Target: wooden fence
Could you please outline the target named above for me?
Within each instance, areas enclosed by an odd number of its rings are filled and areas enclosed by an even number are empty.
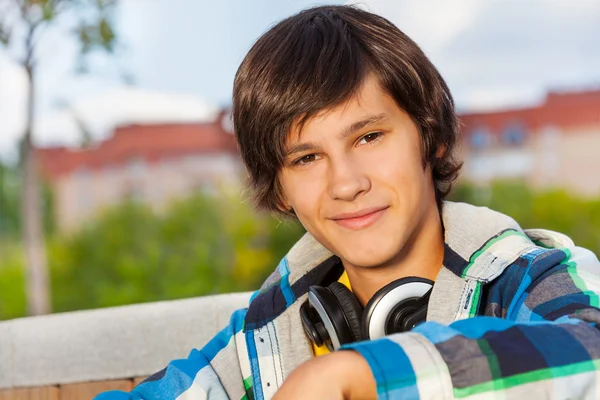
[[[91,399],[101,392],[112,390],[118,390],[129,391],[146,378],[140,376],[139,378],[81,383],[31,388],[27,388],[0,390],[0,400],[78,400]]]

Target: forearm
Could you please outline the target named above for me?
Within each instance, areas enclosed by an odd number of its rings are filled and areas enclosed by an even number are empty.
[[[355,349],[367,359],[377,385],[377,392],[382,398],[401,399],[465,398],[487,392],[510,398],[540,398],[540,394],[551,390],[554,398],[595,398],[596,371],[600,369],[600,332],[590,323],[565,317],[554,322],[517,323],[496,318],[479,317],[460,321],[448,326],[430,322],[421,325],[411,332],[392,335],[375,341],[355,343],[346,347]]]

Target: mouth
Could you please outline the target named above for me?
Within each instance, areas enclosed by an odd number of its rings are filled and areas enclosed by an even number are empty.
[[[354,230],[358,230],[363,229],[375,223],[385,212],[390,206],[386,206],[384,207],[374,207],[368,208],[351,213],[342,213],[330,218],[334,222],[342,227]]]

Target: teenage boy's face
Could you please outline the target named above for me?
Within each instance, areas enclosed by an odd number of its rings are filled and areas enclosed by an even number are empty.
[[[434,191],[429,168],[423,168],[421,138],[417,127],[410,118],[381,88],[375,77],[368,77],[355,97],[334,109],[322,112],[306,122],[301,131],[293,129],[286,145],[287,157],[279,177],[287,205],[292,208],[302,224],[321,244],[340,257],[346,266],[365,267],[385,266],[400,260],[405,245],[414,239],[437,214]]]

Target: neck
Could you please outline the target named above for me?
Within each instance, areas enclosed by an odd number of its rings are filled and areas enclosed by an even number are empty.
[[[421,277],[435,281],[443,263],[444,243],[441,219],[437,207],[432,207],[430,212],[423,219],[400,253],[386,264],[374,267],[362,267],[345,265],[346,270],[353,292],[363,307],[376,291],[395,280],[411,276]]]

